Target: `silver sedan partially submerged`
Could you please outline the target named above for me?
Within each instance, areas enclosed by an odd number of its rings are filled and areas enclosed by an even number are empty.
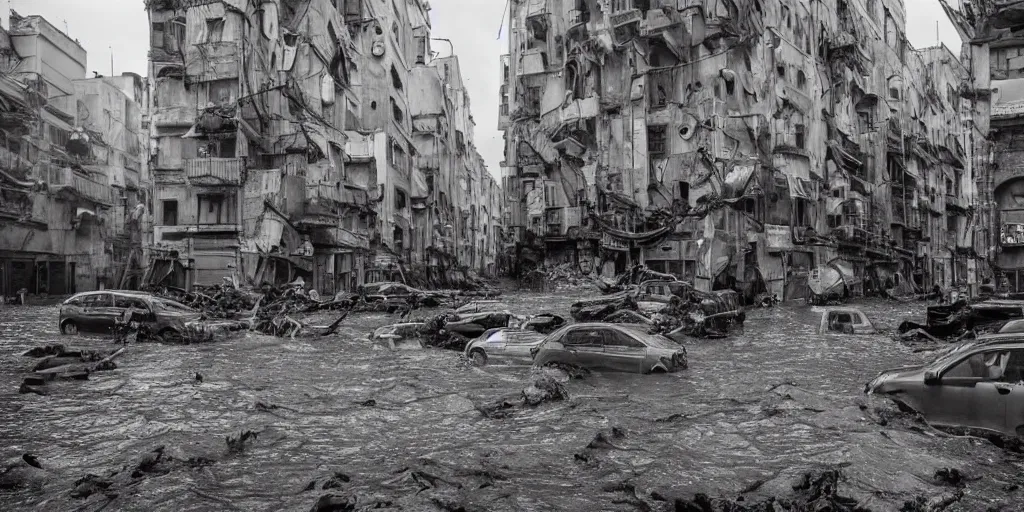
[[[523,364],[528,365],[532,363],[531,350],[541,344],[546,336],[538,331],[513,328],[496,328],[488,330],[467,345],[465,351],[465,355],[472,360],[475,365],[482,366],[496,362],[504,362],[508,364]]]
[[[642,325],[599,323],[582,323],[566,326],[552,333],[537,347],[532,350],[535,366],[559,364],[590,369],[642,373],[671,372],[686,369],[688,365],[686,349],[681,345],[664,336],[647,333],[648,326]]]

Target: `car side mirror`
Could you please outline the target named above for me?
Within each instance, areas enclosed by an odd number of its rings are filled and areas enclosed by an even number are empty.
[[[939,383],[940,379],[937,373],[933,371],[926,371],[924,375],[924,383],[927,385],[935,385]]]

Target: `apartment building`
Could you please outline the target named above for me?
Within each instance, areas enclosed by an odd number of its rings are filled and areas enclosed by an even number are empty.
[[[905,38],[906,9],[900,0],[759,1],[633,0],[549,2],[511,3],[509,54],[501,58],[500,125],[506,136],[506,221],[523,265],[569,263],[610,276],[638,262],[694,282],[699,289],[737,288],[750,297],[767,291],[789,300],[806,297],[808,276],[821,265],[838,268],[854,293],[866,293],[906,281],[922,288],[978,283],[978,259],[974,255],[975,189],[970,144],[963,120],[972,102],[957,93],[967,71],[947,48],[913,49]]]

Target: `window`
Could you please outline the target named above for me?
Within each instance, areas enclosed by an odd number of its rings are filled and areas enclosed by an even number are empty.
[[[100,294],[89,295],[82,298],[83,307],[91,307],[95,308],[102,307],[112,307],[113,303],[111,295],[108,293],[98,293]]]
[[[149,309],[145,301],[140,298],[123,295],[113,295],[114,303],[114,307],[121,308],[132,308],[144,310],[148,310]]]
[[[972,355],[945,372],[942,376],[943,379],[997,380],[1001,379],[1007,366],[1010,351],[990,351]]]
[[[806,86],[806,76],[803,70],[798,70],[797,75],[797,85],[800,89],[804,89]]]
[[[605,332],[604,343],[605,346],[627,348],[645,348],[643,344],[632,337],[617,331],[609,330]]]
[[[395,210],[404,210],[407,206],[407,197],[404,191],[395,188]]]
[[[162,203],[162,210],[163,214],[162,219],[163,220],[162,225],[167,226],[176,226],[178,223],[178,204],[177,200],[164,200]]]
[[[163,48],[165,43],[165,24],[162,22],[153,22],[151,25],[151,46],[155,48]]]
[[[797,124],[794,128],[794,142],[796,147],[801,149],[805,149],[805,126],[802,124]]]
[[[216,18],[210,18],[206,20],[206,43],[214,43],[223,41],[223,35],[225,24],[224,18],[218,17]]]
[[[228,219],[228,211],[226,207],[226,199],[224,195],[220,194],[198,194],[198,200],[197,223],[207,225],[226,224]]]
[[[649,156],[660,156],[666,154],[667,150],[666,143],[666,125],[653,125],[648,127],[647,131],[648,141],[648,152]]]
[[[185,46],[186,24],[186,19],[183,17],[178,17],[169,22],[166,27],[167,31],[165,38],[166,44],[166,49],[171,52],[179,52],[183,50]]]
[[[900,95],[899,90],[897,87],[890,87],[889,90],[889,95],[891,99],[899,100],[900,99]]]
[[[389,98],[392,111],[394,121],[401,124],[404,118],[404,113],[398,105],[394,98]]]
[[[779,78],[784,80],[785,78],[786,73],[786,69],[785,65],[780,65],[778,66],[777,67],[777,74]]]
[[[795,214],[794,225],[802,227],[810,226],[809,217],[808,201],[798,197],[795,201]]]
[[[581,329],[572,331],[568,333],[563,337],[562,344],[566,346],[603,346],[603,337],[601,331],[590,329],[585,330]]]
[[[392,65],[390,71],[391,78],[393,87],[400,92],[403,89],[403,85],[401,81],[400,77],[394,65]]]

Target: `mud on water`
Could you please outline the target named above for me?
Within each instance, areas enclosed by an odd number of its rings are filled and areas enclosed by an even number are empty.
[[[289,340],[249,334],[218,343],[187,346],[132,344],[114,371],[95,374],[88,381],[50,383],[48,397],[17,393],[23,372],[33,361],[20,354],[35,345],[58,341],[74,347],[111,349],[109,339],[59,336],[56,329],[56,307],[13,307],[0,314],[0,461],[19,461],[25,452],[35,455],[43,469],[31,472],[24,488],[0,491],[1,510],[283,510],[308,511],[328,492],[339,511],[344,500],[385,510],[648,510],[697,493],[749,500],[792,493],[792,482],[805,472],[831,467],[842,468],[841,492],[873,510],[899,510],[907,501],[939,495],[955,485],[964,496],[945,510],[1023,510],[1021,458],[976,438],[950,436],[898,415],[881,427],[873,407],[892,410],[884,401],[863,397],[863,384],[882,369],[919,362],[925,358],[885,336],[815,335],[819,315],[804,305],[750,311],[743,333],[724,339],[689,342],[690,369],[670,375],[593,374],[561,383],[569,397],[519,409],[503,418],[486,418],[477,407],[519,392],[537,378],[529,368],[500,366],[472,367],[455,352],[436,350],[390,350],[365,340],[371,329],[397,320],[382,314],[351,316],[337,336]],[[574,296],[522,294],[504,298],[521,313],[549,311],[565,315]],[[907,315],[923,316],[923,304],[872,303],[861,306],[880,326],[892,329]],[[72,497],[75,482],[91,474],[112,484],[84,498]],[[952,485],[946,477],[953,469],[960,477]]]

